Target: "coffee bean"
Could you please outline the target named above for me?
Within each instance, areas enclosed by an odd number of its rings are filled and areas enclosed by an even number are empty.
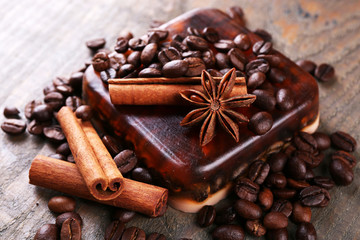
[[[18,135],[24,132],[26,127],[26,125],[25,121],[18,119],[7,119],[1,124],[1,128],[5,133],[13,135]]]
[[[160,75],[162,74],[160,70],[153,68],[146,68],[142,69],[139,73],[139,77],[144,78],[150,78],[162,76]]]
[[[65,101],[65,105],[71,108],[73,110],[71,111],[75,111],[78,107],[82,105],[82,101],[79,97],[75,96],[70,96],[68,97],[67,97]]]
[[[104,47],[106,43],[106,40],[103,38],[96,38],[98,39],[94,39],[87,41],[86,40],[86,45],[90,50],[95,51],[96,51]]]
[[[241,7],[237,6],[233,6],[229,8],[228,8],[226,12],[230,18],[242,26],[244,26],[245,23],[243,17],[244,17],[244,13]]]
[[[355,151],[357,144],[356,140],[351,136],[347,133],[340,131],[338,131],[330,135],[331,141],[331,143],[337,148],[344,151],[351,152]]]
[[[290,142],[290,143],[285,149],[283,152],[288,158],[293,156],[293,155],[297,149],[296,148],[292,142]]]
[[[127,63],[127,60],[125,54],[114,52],[112,52],[112,53],[108,55],[110,60],[110,67],[115,69],[117,72],[121,66]]]
[[[273,69],[272,67],[268,73],[269,79],[272,83],[282,83],[286,78],[285,72],[277,68],[273,67]]]
[[[278,108],[283,111],[287,111],[293,108],[294,104],[294,100],[290,91],[287,89],[281,88],[283,89],[279,89],[276,93],[276,103]]]
[[[166,240],[166,237],[162,234],[156,233],[152,233],[145,239],[148,240]]]
[[[69,81],[69,85],[76,90],[81,90],[82,86],[83,77],[84,73],[82,72],[75,72],[71,74],[70,77]]]
[[[28,124],[27,129],[27,131],[31,134],[35,135],[39,135],[43,134],[43,129],[51,125],[51,121],[43,122],[39,122],[35,120],[33,120]]]
[[[242,51],[237,48],[232,48],[228,53],[229,59],[233,66],[237,69],[243,71],[247,62],[246,56],[245,55]]]
[[[256,59],[251,61],[250,61],[246,66],[245,70],[248,76],[249,76],[256,72],[260,72],[267,73],[270,67],[269,68],[269,63],[264,59]]]
[[[300,224],[299,224],[297,229],[296,232],[295,237],[296,235],[296,240],[316,240],[317,238],[316,230],[315,229],[313,225],[309,222],[305,222]]]
[[[320,165],[320,164],[324,158],[324,156],[322,152],[317,151],[313,153],[302,151],[295,151],[295,153],[293,155],[304,161],[307,167],[308,168],[313,169],[311,168],[315,168]]]
[[[202,207],[197,214],[197,224],[201,227],[207,227],[211,225],[214,221],[216,216],[216,212],[214,207],[210,205],[206,205]]]
[[[285,187],[287,183],[286,178],[283,174],[277,173],[270,173],[267,178],[266,181],[266,185],[270,187],[280,188],[280,189]]]
[[[209,46],[208,45],[207,41],[201,37],[196,36],[192,35],[188,36],[184,39],[184,40],[189,48],[192,50],[196,50],[203,51],[207,50]]]
[[[65,140],[65,136],[62,131],[60,126],[58,125],[52,125],[54,126],[44,127],[43,132],[46,138],[50,141],[56,143],[60,143],[64,141]]]
[[[231,49],[237,46],[235,44],[232,40],[228,40],[222,39],[212,45],[220,52],[227,52]]]
[[[46,86],[43,90],[44,95],[48,95],[47,94],[52,92],[56,92],[56,89],[54,85],[53,84],[49,84],[51,85]]]
[[[216,212],[215,223],[219,225],[228,224],[232,223],[236,218],[237,215],[235,210],[233,206],[231,205],[225,205]]]
[[[258,202],[261,208],[265,211],[266,211],[270,209],[273,203],[273,194],[269,188],[263,188],[259,193],[258,198]]]
[[[270,167],[270,171],[273,172],[281,172],[284,168],[286,164],[287,160],[287,156],[286,154],[282,152],[277,152],[279,153],[274,153],[269,156],[267,160],[267,164],[268,163]]]
[[[109,69],[110,63],[109,58],[107,54],[103,52],[96,53],[92,60],[92,64],[95,71],[100,72],[106,70],[108,67]]]
[[[107,84],[109,79],[112,79],[116,77],[116,70],[112,68],[109,68],[105,70],[100,72],[100,77],[102,81],[106,84]]]
[[[274,189],[272,190],[274,197],[274,198],[281,199],[290,199],[294,198],[297,192],[295,189],[283,188],[279,189]]]
[[[272,38],[271,34],[266,31],[267,30],[261,29],[257,29],[253,32],[262,38],[263,40],[267,41],[271,41],[272,39]]]
[[[91,107],[88,105],[82,105],[78,107],[75,112],[76,117],[82,119],[84,121],[88,121],[92,118],[93,114]]]
[[[322,188],[329,190],[334,187],[335,184],[333,180],[327,177],[323,176],[317,176],[312,179],[313,184]]]
[[[170,78],[180,77],[184,75],[187,72],[188,68],[188,62],[183,60],[174,60],[165,64],[162,69],[162,74],[166,77],[172,77]]]
[[[125,64],[121,66],[117,74],[120,77],[124,77],[131,73],[135,70],[135,66],[131,64]]]
[[[134,51],[127,57],[127,61],[130,65],[131,64],[135,67],[136,67],[140,66],[141,60],[141,51]]]
[[[115,209],[112,215],[112,220],[117,220],[123,223],[127,223],[131,221],[135,216],[136,214],[135,212],[120,208],[115,208]]]
[[[223,53],[218,53],[215,55],[216,63],[217,67],[220,69],[229,68],[230,66],[230,61],[228,55]]]
[[[38,100],[34,100],[30,102],[25,106],[25,110],[24,113],[26,118],[28,119],[32,119],[32,117],[33,109],[37,106],[42,104],[42,102]]]
[[[65,77],[61,76],[58,76],[54,78],[52,82],[53,82],[54,87],[60,86],[63,85],[68,85],[69,83],[69,79]]]
[[[292,221],[295,223],[310,222],[311,220],[312,213],[310,207],[303,206],[300,202],[297,202],[293,203],[293,209],[291,217]]]
[[[277,229],[267,230],[266,239],[269,240],[287,240],[289,239],[288,232],[287,228],[283,228],[281,229]]]
[[[150,43],[157,43],[155,44],[159,43],[160,40],[160,36],[155,32],[151,32],[149,33],[148,34],[148,38],[147,42]]]
[[[236,180],[235,188],[235,192],[240,199],[244,199],[253,202],[255,202],[257,198],[257,196],[259,192],[259,185],[255,183],[249,179],[247,178],[241,177]]]
[[[219,36],[218,32],[213,28],[211,27],[207,27],[203,29],[202,34],[204,38],[208,41],[212,43],[218,42],[219,40]]]
[[[298,156],[296,155],[288,159],[288,160],[285,167],[285,171],[288,177],[292,178],[296,180],[301,180],[305,179],[306,170],[306,166],[305,162]]]
[[[337,185],[344,185],[344,186],[348,185],[352,182],[354,178],[354,174],[352,168],[345,162],[339,159],[332,159],[330,162],[329,169],[332,179],[334,180]]]
[[[60,85],[55,87],[56,91],[60,93],[65,97],[71,95],[73,92],[73,90],[71,86],[67,85]]]
[[[66,161],[73,163],[75,163],[75,161],[73,155],[72,156],[71,154],[67,156]]]
[[[288,200],[280,199],[279,199],[274,202],[272,207],[271,210],[273,212],[279,212],[283,213],[286,217],[288,217],[292,214],[293,208],[292,204]]]
[[[118,38],[115,46],[114,49],[117,53],[125,53],[128,49],[129,45],[128,47],[128,39],[124,38],[125,37],[122,37]]]
[[[133,168],[131,175],[132,179],[137,181],[146,183],[150,184],[154,183],[153,182],[152,176],[151,176],[149,171],[146,168],[138,167],[134,169]]]
[[[20,116],[18,115],[20,112],[16,107],[10,106],[6,106],[4,109],[3,113],[6,118],[17,118]]]
[[[69,218],[73,218],[77,220],[79,223],[81,227],[82,223],[82,219],[80,215],[78,213],[74,212],[66,212],[64,213],[63,213],[56,217],[56,226],[60,228],[61,228],[62,225],[64,221],[68,219]]]
[[[114,220],[108,225],[105,231],[105,240],[120,240],[123,233],[125,229],[125,224],[117,220]]]
[[[317,206],[320,207],[326,207],[329,203],[331,199],[330,193],[326,190],[327,189],[322,188],[322,191],[324,195],[324,200]]]
[[[260,72],[256,72],[249,76],[249,77],[247,81],[247,87],[250,88],[254,88],[254,89],[261,85],[265,80],[266,79],[266,75],[264,73]]]
[[[120,172],[123,174],[130,172],[136,165],[137,163],[137,158],[134,152],[131,150],[126,149],[117,154],[114,158],[114,160]]]
[[[133,50],[135,51],[139,51],[143,50],[146,45],[146,43],[143,39],[137,38],[133,38],[128,41],[128,43],[129,47]]]
[[[66,142],[64,143],[63,143],[56,148],[56,153],[62,154],[62,155],[66,156],[70,154],[71,152],[69,146],[67,142]]]
[[[201,57],[205,64],[206,68],[211,68],[215,67],[215,65],[216,61],[215,56],[212,50],[209,49],[209,50],[202,52],[202,56]]]
[[[269,164],[265,162],[260,160],[255,160],[249,167],[248,176],[250,180],[258,184],[262,184],[265,180],[270,170],[270,168]]]
[[[164,65],[168,62],[175,60],[181,60],[181,55],[179,51],[175,48],[174,47],[170,47],[167,49],[161,50],[158,54],[158,58],[160,62]]]
[[[212,233],[212,238],[215,240],[244,240],[245,236],[245,233],[242,227],[237,225],[223,225],[214,229],[214,230]]]
[[[66,160],[66,156],[62,155],[63,154],[55,153],[56,154],[53,153],[49,155],[48,156],[48,157],[56,159],[63,160],[65,161]]]
[[[124,230],[121,240],[144,240],[146,239],[146,235],[144,231],[142,229],[135,227],[130,227]]]
[[[268,229],[277,229],[286,228],[288,225],[288,219],[283,213],[279,212],[269,212],[264,216],[263,223],[265,228]]]
[[[123,148],[119,142],[113,137],[109,135],[104,135],[101,139],[103,143],[109,152],[113,157],[117,155]]]
[[[155,63],[151,63],[148,67],[150,68],[154,68],[160,71],[162,70],[162,64],[158,62],[153,62]]]
[[[270,111],[271,111],[275,108],[276,102],[276,100],[274,96],[271,92],[265,90],[259,89],[257,89],[253,91],[252,94],[256,95],[256,99],[254,103],[256,106],[263,110]]]
[[[32,118],[33,118],[38,121],[48,121],[52,119],[53,115],[52,110],[50,106],[46,104],[40,104],[42,105],[35,106],[32,113]]]
[[[34,240],[58,240],[58,231],[59,233],[57,226],[54,224],[46,224],[39,228],[35,235]]]
[[[176,49],[180,52],[185,52],[189,50],[187,46],[188,45],[186,45],[179,41],[175,40],[174,40],[170,42],[170,46]]]
[[[73,212],[75,209],[76,205],[76,201],[72,197],[62,196],[54,196],[49,200],[48,205],[49,209],[53,212],[58,213]]]
[[[252,48],[253,53],[256,55],[264,54],[268,54],[272,49],[272,44],[271,42],[267,42],[263,40],[261,40],[259,41],[254,43],[253,47]]]
[[[307,182],[303,180],[295,180],[291,178],[287,178],[287,186],[293,189],[302,189],[310,186],[311,185]]]
[[[50,106],[51,110],[56,111],[58,111],[64,104],[64,95],[59,92],[51,92],[47,94],[46,94],[44,98],[44,102],[49,106]]]
[[[295,63],[305,71],[313,75],[317,66],[316,65],[313,61],[307,60],[300,60]]]
[[[156,33],[159,37],[159,40],[163,40],[167,38],[168,34],[168,30],[160,29],[150,29],[149,31],[148,29],[148,34],[152,33]]]
[[[202,53],[199,51],[187,51],[182,53],[182,58],[190,58],[188,57],[200,58],[202,57]]]
[[[157,52],[157,48],[158,48],[156,43],[148,43],[150,44],[146,45],[141,53],[140,59],[142,64],[146,65],[150,64],[153,59],[155,56]]]
[[[247,220],[245,224],[245,228],[248,233],[253,236],[260,237],[265,235],[266,231],[266,230],[262,224],[257,220]]]
[[[352,168],[356,167],[357,161],[355,157],[355,156],[347,152],[340,150],[338,150],[331,155],[331,159],[338,159],[344,162],[350,166]]]
[[[282,60],[279,56],[275,55],[268,54],[266,55],[261,54],[257,56],[258,59],[262,59],[267,61],[271,67],[277,68],[278,67],[282,64]]]
[[[304,188],[299,194],[299,199],[302,204],[302,205],[312,207],[317,206],[325,199],[325,195],[323,189],[317,186],[309,186],[311,187]]]
[[[320,132],[316,132],[312,134],[317,143],[317,149],[320,150],[325,150],[329,148],[331,144],[331,142],[330,138],[327,134]]]
[[[316,67],[315,72],[315,76],[319,81],[324,82],[328,82],[332,80],[334,78],[335,74],[335,70],[331,65],[323,63]]]
[[[251,42],[248,36],[249,35],[243,34],[245,33],[241,33],[239,34],[234,38],[234,42],[238,48],[244,51],[248,50],[250,48],[251,44]]]
[[[191,77],[194,76],[198,76],[201,74],[202,70],[205,70],[205,65],[201,58],[197,58],[190,57],[183,60],[188,63],[188,69],[186,73],[185,72],[185,76]]]
[[[315,176],[314,172],[310,169],[307,169],[306,175],[305,176],[305,180],[308,181],[314,178]]]
[[[299,132],[299,133],[294,139],[294,143],[297,149],[303,151],[309,152],[312,153],[316,151],[317,147],[317,143],[314,137],[311,135],[305,132]]]
[[[60,235],[61,240],[81,240],[81,227],[79,222],[74,218],[67,218],[63,223],[61,228]]]
[[[260,207],[256,204],[246,200],[240,199],[236,201],[234,206],[237,213],[242,217],[246,219],[255,220],[260,218],[262,214],[262,211]]]
[[[251,117],[249,123],[249,128],[255,133],[259,135],[262,135],[268,132],[271,128],[273,124],[273,120],[271,115],[267,112],[258,112]]]

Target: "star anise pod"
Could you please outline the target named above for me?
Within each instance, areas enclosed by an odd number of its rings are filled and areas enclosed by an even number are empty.
[[[230,109],[241,107],[246,107],[255,101],[256,96],[249,94],[241,95],[228,98],[235,84],[236,73],[234,68],[225,74],[218,85],[210,74],[204,70],[201,76],[201,82],[204,92],[205,93],[191,89],[181,91],[180,94],[184,99],[200,107],[188,113],[180,123],[183,126],[191,126],[200,122],[203,121],[200,133],[200,142],[201,146],[204,146],[210,142],[215,135],[215,129],[218,121],[227,132],[238,142],[239,140],[239,122],[249,122],[248,118],[242,114]]]

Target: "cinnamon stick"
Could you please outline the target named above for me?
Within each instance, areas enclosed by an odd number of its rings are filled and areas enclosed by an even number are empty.
[[[116,165],[111,157],[94,129],[90,127],[91,123],[85,123],[81,125],[73,112],[70,108],[65,106],[60,109],[57,115],[58,120],[69,144],[70,149],[73,155],[77,166],[90,192],[96,199],[103,200],[110,200],[119,196],[124,188],[123,178],[119,170],[117,169]]]
[[[83,178],[75,164],[68,162],[39,155],[33,159],[29,172],[29,182],[34,185],[55,190],[64,193],[104,204],[123,208],[141,213],[153,217],[159,216],[164,213],[167,207],[168,193],[167,189],[129,179],[124,178],[124,185],[126,185],[122,193],[117,197],[111,200],[100,200],[95,198],[89,191]]]
[[[126,105],[184,105],[188,103],[182,99],[179,92],[184,90],[191,89],[202,91],[201,81],[201,77],[165,78],[162,77],[158,78],[144,78],[122,79],[111,79],[108,81],[109,85],[109,92],[111,101],[113,104]],[[243,95],[247,93],[245,78],[241,77],[236,78],[236,83],[230,95],[230,96]],[[222,77],[214,77],[215,81],[220,81]]]

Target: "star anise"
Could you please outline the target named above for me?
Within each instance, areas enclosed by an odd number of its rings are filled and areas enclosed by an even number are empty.
[[[204,92],[205,93],[191,89],[181,91],[180,94],[184,99],[200,107],[188,113],[180,123],[183,126],[191,126],[200,122],[203,121],[200,133],[200,142],[201,146],[204,146],[210,142],[215,135],[215,129],[218,121],[227,132],[238,142],[239,140],[239,122],[248,122],[249,120],[245,115],[230,109],[233,108],[244,107],[248,106],[255,101],[256,96],[249,94],[241,95],[228,98],[235,84],[236,73],[234,68],[225,74],[218,85],[210,74],[204,70],[201,76],[201,82]]]

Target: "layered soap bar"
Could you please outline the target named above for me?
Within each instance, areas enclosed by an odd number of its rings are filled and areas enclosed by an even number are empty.
[[[269,60],[270,66],[276,65],[276,68],[284,72],[286,77],[281,83],[271,83],[275,91],[283,87],[289,90],[294,100],[294,106],[290,110],[284,111],[276,108],[270,112],[274,122],[270,131],[263,135],[256,135],[245,125],[240,125],[240,138],[238,143],[232,137],[224,131],[218,131],[213,141],[202,148],[199,143],[199,136],[200,126],[188,128],[180,126],[180,122],[192,108],[188,106],[115,106],[111,103],[107,87],[100,78],[99,74],[90,66],[85,72],[83,87],[84,98],[99,114],[106,124],[110,125],[116,134],[123,136],[133,143],[137,156],[144,160],[144,164],[160,179],[159,183],[169,189],[171,195],[189,196],[198,201],[202,201],[212,194],[220,190],[230,181],[243,173],[248,165],[266,151],[275,143],[291,137],[294,132],[316,123],[319,109],[318,87],[314,78],[276,50],[272,50],[271,55],[277,57],[275,62]],[[240,33],[244,33],[248,35],[252,44],[262,39],[261,38],[221,11],[214,9],[198,9],[182,15],[159,27],[169,31],[168,41],[175,34],[185,34],[188,27],[202,29],[206,27],[211,27],[217,30],[221,39],[232,39]],[[250,118],[254,114],[262,110],[253,105],[249,108],[242,109],[242,113]],[[256,58],[251,49],[244,52],[249,62]]]

